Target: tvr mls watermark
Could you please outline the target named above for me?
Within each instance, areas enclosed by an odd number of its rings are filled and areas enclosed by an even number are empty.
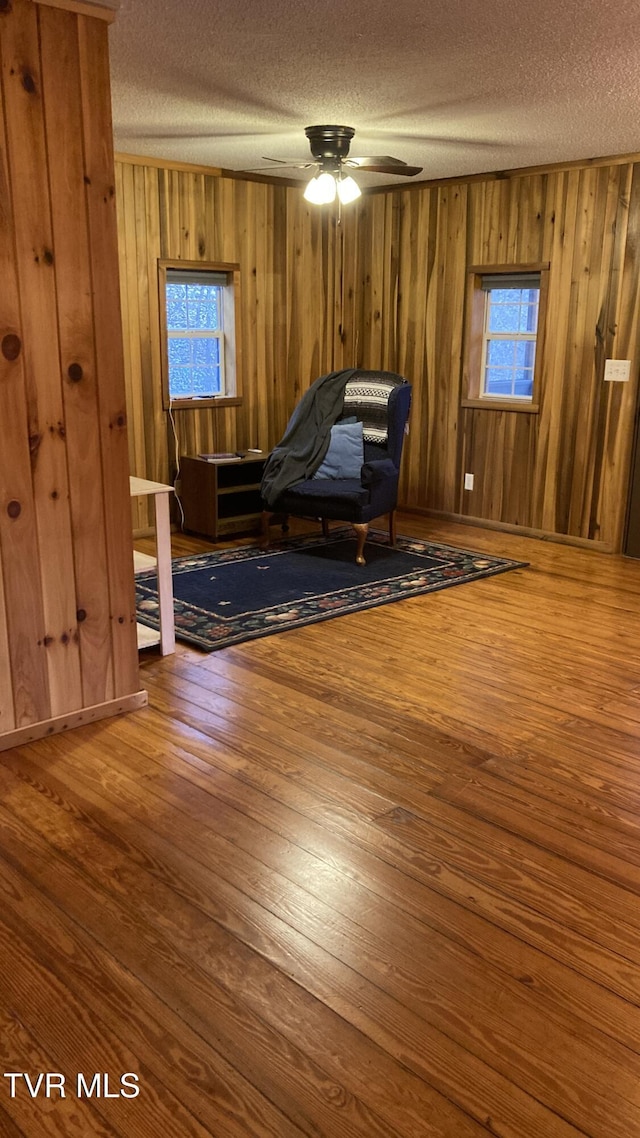
[[[4,1072],[3,1078],[9,1080],[10,1090],[10,1098],[16,1098],[20,1094],[28,1094],[32,1099],[41,1096],[50,1099],[55,1097],[66,1098],[68,1094],[80,1098],[136,1098],[140,1093],[139,1078],[137,1074],[130,1072],[123,1073],[112,1083],[108,1073],[100,1072],[89,1075],[78,1073],[69,1080],[62,1073],[54,1072],[31,1074],[24,1072]]]

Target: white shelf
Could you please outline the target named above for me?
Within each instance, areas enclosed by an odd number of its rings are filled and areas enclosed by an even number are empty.
[[[137,623],[137,645],[139,650],[159,644],[161,639],[159,630],[155,630],[141,623]]]
[[[161,654],[165,655],[175,651],[175,639],[169,501],[169,496],[174,487],[135,477],[130,477],[130,488],[131,496],[152,496],[154,500],[156,559],[144,554],[134,553],[134,569],[138,572],[142,569],[153,567],[157,570],[160,632],[156,634],[145,628],[141,631],[138,625],[138,644],[145,647],[153,643],[159,643]]]
[[[153,556],[134,550],[134,573],[138,573],[150,569],[155,569],[157,564],[157,559]]]

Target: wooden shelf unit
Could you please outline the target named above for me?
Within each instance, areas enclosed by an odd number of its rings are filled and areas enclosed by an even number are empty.
[[[233,459],[216,460],[187,455],[181,459],[180,470],[181,491],[180,498],[184,514],[184,530],[203,536],[214,542],[223,535],[259,530],[262,509],[260,482],[269,452],[255,452]]]

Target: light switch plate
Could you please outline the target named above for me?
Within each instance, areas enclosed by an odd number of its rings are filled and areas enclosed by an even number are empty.
[[[630,376],[630,372],[631,360],[619,360],[607,359],[605,362],[605,368],[604,377],[605,381],[610,381],[625,382],[629,380]]]

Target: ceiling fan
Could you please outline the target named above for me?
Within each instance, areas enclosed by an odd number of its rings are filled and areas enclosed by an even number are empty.
[[[355,200],[361,192],[355,180],[345,170],[360,169],[368,172],[412,177],[422,172],[422,167],[410,166],[402,160],[386,155],[381,156],[349,157],[350,144],[355,132],[355,128],[339,125],[317,125],[304,128],[310,147],[313,160],[302,163],[288,163],[283,160],[268,158],[264,159],[278,164],[280,169],[307,169],[315,166],[318,170],[306,187],[304,197],[314,204],[327,204],[335,200],[336,195],[342,204]]]

